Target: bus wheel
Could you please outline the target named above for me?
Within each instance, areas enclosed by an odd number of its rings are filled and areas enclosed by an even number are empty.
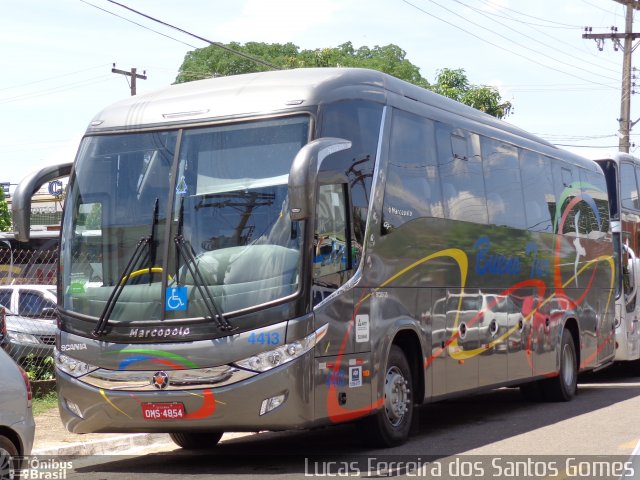
[[[578,370],[576,349],[572,335],[569,330],[565,328],[562,334],[560,357],[560,369],[559,373],[556,377],[545,380],[543,388],[545,398],[550,401],[568,401],[577,393],[577,380]]]
[[[381,447],[390,447],[400,445],[407,440],[411,428],[414,406],[411,379],[411,371],[405,355],[397,345],[392,345],[387,362],[384,383],[384,403],[382,408],[374,415],[366,419],[368,437],[373,445]]]
[[[214,448],[221,438],[224,432],[220,431],[213,431],[211,432],[175,432],[169,434],[172,441],[182,448],[190,450],[204,450]]]
[[[0,435],[0,479],[11,479],[19,477],[20,463],[18,456],[18,451],[15,445],[7,437]]]

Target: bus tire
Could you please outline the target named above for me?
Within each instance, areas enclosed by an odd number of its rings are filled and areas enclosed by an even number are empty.
[[[411,429],[414,410],[411,369],[404,353],[401,348],[396,345],[392,345],[386,364],[383,393],[384,397],[383,407],[373,415],[365,419],[367,438],[370,444],[377,447],[392,447],[404,443],[408,438]]]
[[[545,380],[543,384],[543,391],[546,400],[551,401],[569,401],[577,393],[577,383],[578,369],[576,348],[571,332],[565,327],[562,334],[560,356],[560,369],[558,375],[552,378]]]
[[[169,434],[172,441],[182,448],[189,450],[204,450],[214,448],[221,438],[224,432],[220,431],[212,431],[210,432],[174,432]]]
[[[19,478],[20,464],[20,459],[18,455],[18,449],[10,439],[0,434],[0,479],[6,479]]]

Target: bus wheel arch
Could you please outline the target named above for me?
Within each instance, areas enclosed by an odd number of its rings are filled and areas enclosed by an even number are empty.
[[[424,387],[420,366],[421,350],[417,335],[410,330],[403,330],[397,334],[386,356],[381,380],[382,384],[383,405],[376,413],[364,419],[365,429],[367,442],[376,447],[391,447],[401,445],[408,439],[414,421],[416,398],[419,402],[423,397]]]
[[[423,404],[425,396],[425,379],[423,365],[424,358],[419,338],[417,334],[412,330],[405,329],[398,332],[392,344],[397,345],[404,353],[408,361],[412,376],[413,402],[416,404]]]
[[[579,370],[580,361],[579,334],[577,323],[574,319],[568,319],[565,323],[561,333],[560,341],[559,360],[559,367],[558,374],[552,378],[546,379],[542,385],[545,398],[550,401],[569,401],[577,394],[577,378]]]
[[[568,330],[571,334],[575,348],[576,353],[576,357],[578,369],[581,363],[581,353],[579,339],[580,337],[578,323],[575,318],[570,318],[566,320],[564,325],[564,329]]]

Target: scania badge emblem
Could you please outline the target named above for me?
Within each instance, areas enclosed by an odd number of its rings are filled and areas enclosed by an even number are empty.
[[[151,382],[155,388],[161,390],[166,388],[169,384],[169,378],[166,372],[162,371],[157,371],[153,376]]]

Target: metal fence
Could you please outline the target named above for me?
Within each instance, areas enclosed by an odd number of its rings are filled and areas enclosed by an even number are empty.
[[[57,250],[35,250],[15,248],[0,248],[0,305],[4,311],[0,313],[0,324],[4,313],[4,325],[0,325],[0,344],[27,372],[31,379],[51,379],[54,375],[53,352],[55,344],[57,299],[56,294],[57,260],[58,254]]]

